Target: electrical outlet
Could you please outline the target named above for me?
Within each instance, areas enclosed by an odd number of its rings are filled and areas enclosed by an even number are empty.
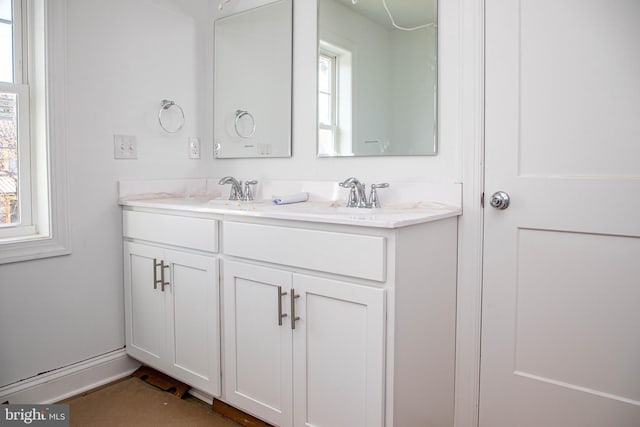
[[[114,159],[137,159],[137,137],[134,135],[114,135]]]
[[[191,159],[200,159],[201,157],[201,146],[199,138],[195,137],[189,137],[188,142],[188,158]]]

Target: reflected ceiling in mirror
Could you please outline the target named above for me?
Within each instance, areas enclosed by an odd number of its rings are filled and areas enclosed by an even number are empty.
[[[437,25],[436,0],[318,0],[318,136],[318,157],[352,156],[435,155],[437,147]]]

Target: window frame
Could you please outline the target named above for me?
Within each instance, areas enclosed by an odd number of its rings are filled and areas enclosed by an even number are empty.
[[[66,153],[67,137],[66,102],[66,32],[67,0],[48,1],[44,0],[14,0],[14,6],[19,3],[21,37],[14,37],[14,47],[19,38],[20,53],[19,64],[14,73],[23,87],[28,87],[28,103],[23,102],[18,108],[28,105],[29,156],[26,160],[30,165],[29,176],[32,233],[14,236],[0,229],[0,264],[68,254],[71,252],[69,226],[67,159]],[[24,122],[24,116],[19,112],[18,121]],[[35,18],[40,25],[35,26]],[[19,168],[20,175],[24,172]],[[14,21],[16,16],[14,7]]]
[[[319,82],[317,87],[318,99],[320,99],[320,94],[329,95],[330,99],[329,105],[330,107],[330,123],[323,123],[318,119],[318,129],[321,130],[329,131],[331,135],[332,146],[336,147],[336,142],[338,127],[338,77],[338,66],[339,56],[334,53],[324,49],[319,49],[318,56],[319,60],[324,58],[330,65],[330,81],[329,88],[330,92],[321,92]]]
[[[346,156],[352,155],[352,145],[354,132],[353,125],[353,103],[355,87],[354,82],[354,65],[355,47],[347,40],[340,39],[326,33],[323,39],[319,39],[318,54],[318,64],[321,57],[335,58],[332,85],[333,95],[332,102],[333,126],[320,124],[318,116],[317,157],[332,157],[337,155]],[[320,131],[326,129],[331,130],[332,146],[329,150],[321,149],[320,140]],[[317,91],[318,103],[320,95],[318,79]]]
[[[328,95],[330,96],[330,123],[323,123],[319,121],[319,126],[324,129],[331,129],[335,131],[337,127],[337,89],[338,85],[337,81],[338,77],[337,75],[338,65],[338,56],[325,50],[320,50],[319,54],[319,58],[323,58],[329,62],[331,70],[330,77],[330,92],[322,92],[318,84],[318,93]]]
[[[32,179],[31,162],[30,119],[31,114],[30,103],[30,89],[28,85],[24,84],[15,84],[0,82],[0,92],[14,94],[16,98],[17,135],[18,139],[17,149],[18,171],[18,179],[16,187],[18,208],[20,220],[16,225],[0,225],[0,242],[9,239],[21,238],[33,235],[37,233],[36,227],[32,211],[32,188],[31,183]]]

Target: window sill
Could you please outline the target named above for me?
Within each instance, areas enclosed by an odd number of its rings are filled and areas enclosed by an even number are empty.
[[[71,248],[61,239],[57,239],[49,237],[43,237],[39,235],[34,235],[17,238],[0,239],[0,264],[4,264],[65,255],[71,254]]]
[[[13,227],[0,228],[0,245],[8,243],[18,242],[24,240],[29,240],[49,237],[47,236],[40,236],[36,231],[36,226],[15,226]]]

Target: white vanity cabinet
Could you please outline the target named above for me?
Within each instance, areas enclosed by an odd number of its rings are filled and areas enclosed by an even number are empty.
[[[220,396],[219,282],[217,251],[217,221],[212,219],[125,210],[123,214],[126,347],[128,354],[136,359],[173,377],[214,396]]]
[[[383,425],[384,385],[384,290],[240,262],[224,261],[224,305],[225,399],[232,404],[281,427],[298,426],[333,426],[374,427]]]
[[[456,219],[452,218],[395,229],[387,229],[287,221],[236,218],[222,223],[223,295],[224,400],[277,426],[383,427],[417,425],[452,426],[455,335]]]
[[[339,215],[298,214],[307,206],[285,211],[260,205],[249,208],[179,199],[174,201],[137,201],[124,203],[126,350],[133,357],[227,403],[279,427],[358,427],[453,426],[457,249],[457,211],[435,206],[422,221],[400,211],[401,223],[379,211],[348,211]]]

